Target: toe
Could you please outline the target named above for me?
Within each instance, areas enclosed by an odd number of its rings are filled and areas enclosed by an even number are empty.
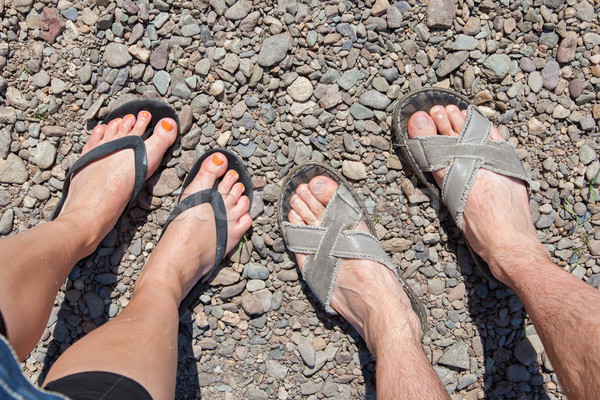
[[[490,134],[490,139],[495,140],[499,140],[503,141],[505,140],[500,133],[496,126],[494,126]]]
[[[161,122],[160,120],[155,128],[153,134],[145,141],[148,165],[148,170],[147,177],[151,176],[158,167],[166,151],[174,142],[177,136],[177,131],[175,122],[171,119],[166,118]]]
[[[122,121],[122,118],[117,118],[113,120],[112,120],[108,123],[106,127],[105,132],[103,139],[103,143],[104,142],[111,140],[115,138],[119,130],[120,125]]]
[[[86,153],[100,144],[104,136],[106,129],[106,125],[100,124],[93,129],[87,142],[84,146],[82,150],[82,154]]]
[[[243,196],[238,199],[238,200],[234,207],[232,207],[230,211],[228,213],[228,218],[235,220],[239,220],[244,214],[248,213],[249,207],[249,200],[247,196]]]
[[[338,184],[330,178],[323,176],[319,176],[312,179],[309,183],[309,187],[312,194],[315,198],[325,206],[327,205],[334,194],[338,187]]]
[[[234,228],[234,232],[232,232],[234,235],[239,236],[243,235],[248,229],[250,229],[252,223],[252,219],[250,215],[246,213],[240,217],[236,224]]]
[[[239,174],[235,171],[233,170],[229,170],[224,176],[218,186],[218,191],[224,196],[230,192],[235,184],[239,178]]]
[[[309,225],[316,226],[319,224],[319,221],[313,213],[309,207],[299,196],[295,194],[291,197],[290,202],[292,208],[300,217],[304,223]]]
[[[433,135],[437,134],[437,129],[435,124],[431,117],[426,113],[422,111],[417,111],[419,112],[414,113],[409,120],[408,127],[408,134],[410,138],[422,136]]]
[[[435,105],[430,111],[430,115],[435,123],[437,128],[438,132],[443,135],[454,136],[458,135],[453,129],[447,114],[446,110],[443,106]]]
[[[198,173],[191,183],[190,183],[185,192],[186,195],[200,191],[204,189],[213,188],[215,181],[227,171],[227,159],[222,153],[214,153],[204,160]]]
[[[309,185],[305,184],[301,184],[297,189],[297,195],[305,202],[317,219],[321,220],[326,207],[314,196],[310,190]]]
[[[119,126],[119,130],[118,131],[117,136],[121,137],[130,134],[130,133],[136,122],[136,119],[134,115],[130,114],[129,114],[125,116],[124,116]]]
[[[462,132],[465,122],[466,118],[457,106],[453,105],[448,105],[445,109],[449,120],[452,126],[453,131],[458,133]]]
[[[145,132],[148,126],[152,119],[151,114],[147,111],[141,111],[138,115],[135,124],[132,129],[131,134],[138,136],[142,136]]]
[[[241,182],[237,182],[239,183],[234,184],[229,192],[225,194],[222,194],[225,200],[225,203],[227,207],[232,206],[237,203],[243,194],[245,189],[245,187]]]

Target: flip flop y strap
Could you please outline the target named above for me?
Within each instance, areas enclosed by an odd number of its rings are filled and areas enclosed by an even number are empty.
[[[216,228],[216,251],[215,262],[213,268],[221,264],[225,254],[228,237],[227,215],[225,205],[221,195],[216,189],[206,189],[189,196],[180,201],[169,216],[164,226],[161,236],[164,234],[170,223],[178,217],[183,212],[191,208],[204,203],[209,203],[213,210],[214,217]],[[205,278],[209,275],[207,274]]]
[[[93,149],[84,155],[71,167],[66,176],[61,199],[55,208],[50,219],[53,220],[59,215],[66,199],[72,178],[78,171],[84,168],[91,163],[116,152],[127,149],[133,149],[134,153],[135,178],[132,196],[127,208],[131,207],[142,188],[145,182],[147,173],[147,157],[145,145],[143,139],[137,136],[127,136],[122,138],[111,141]]]
[[[369,233],[353,230],[363,217],[362,210],[346,186],[340,185],[326,207],[320,226],[295,225],[288,222],[283,222],[283,230],[288,247],[292,252],[306,254],[307,259],[302,270],[302,275],[306,283],[321,302],[325,305],[326,311],[332,314],[337,314],[330,306],[331,298],[340,263],[343,258],[350,259],[367,259],[383,264],[398,276],[397,270],[389,257],[375,237]]]
[[[463,129],[458,137],[444,136],[440,135],[416,137],[406,141],[407,146],[421,170],[430,172],[448,167],[442,186],[442,200],[449,210],[458,227],[462,229],[462,216],[467,198],[480,168],[484,168],[493,172],[523,180],[529,185],[529,179],[514,149],[508,142],[488,139],[494,125],[472,104],[468,109],[467,118]]]

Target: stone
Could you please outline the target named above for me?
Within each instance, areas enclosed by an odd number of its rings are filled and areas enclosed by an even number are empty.
[[[14,154],[10,153],[6,160],[0,160],[0,183],[16,183],[20,184],[24,183],[29,179],[29,175],[22,159]]]
[[[128,50],[127,46],[119,43],[111,42],[106,47],[104,53],[104,60],[110,67],[115,68],[119,68],[124,66],[128,64],[132,61],[132,57]]]
[[[144,63],[147,63],[150,58],[151,54],[150,50],[146,49],[146,48],[136,44],[134,44],[128,48],[128,52],[133,56]]]
[[[579,148],[578,153],[580,161],[585,165],[587,165],[597,160],[598,157],[595,151],[590,147],[589,147],[586,143]]]
[[[289,37],[285,34],[279,34],[266,38],[263,42],[258,57],[258,65],[265,67],[270,67],[282,61],[287,55],[289,48]]]
[[[521,363],[526,366],[531,365],[543,351],[543,346],[540,339],[538,335],[532,335],[524,338],[518,343],[514,350],[514,354],[516,359]]]
[[[251,316],[254,315],[261,315],[268,311],[271,306],[272,294],[269,289],[262,289],[253,293],[247,293],[242,296],[241,300],[242,306],[246,314]]]
[[[149,187],[152,195],[159,197],[164,196],[170,194],[180,187],[181,183],[182,183],[177,174],[175,168],[167,168],[159,174],[155,174],[151,179]]]
[[[479,17],[477,16],[470,16],[465,23],[464,27],[463,28],[463,32],[465,35],[474,36],[478,34],[481,30],[481,21]]]
[[[380,16],[384,15],[388,9],[389,9],[390,5],[388,0],[376,0],[374,5],[372,7],[371,11],[371,15],[379,17]]]
[[[53,44],[57,36],[65,29],[65,25],[62,20],[57,9],[52,8],[44,7],[40,19],[40,29],[39,38],[44,40],[50,44]]]
[[[553,90],[558,84],[559,79],[560,65],[555,60],[550,60],[541,71],[541,75],[543,80],[543,87],[549,90]]]
[[[529,74],[528,83],[528,85],[533,92],[538,94],[541,90],[543,86],[543,80],[541,75],[538,71],[534,71]]]
[[[527,368],[521,365],[510,365],[506,371],[506,378],[511,382],[528,382],[532,375],[528,372]]]
[[[266,365],[266,374],[272,377],[279,380],[284,380],[287,375],[289,368],[285,366],[274,360],[267,360]]]
[[[436,71],[436,75],[440,78],[444,78],[458,68],[468,59],[469,55],[468,51],[460,51],[458,52],[450,53],[440,62]]]
[[[342,172],[344,176],[351,180],[355,180],[357,181],[362,180],[367,178],[366,168],[362,162],[356,161],[344,160],[342,163]]]
[[[591,238],[588,242],[588,248],[593,256],[600,256],[600,240],[592,239]]]
[[[287,88],[287,92],[294,101],[300,102],[304,102],[308,100],[312,96],[313,92],[313,88],[312,84],[310,80],[304,77],[300,76]]]
[[[167,92],[170,84],[170,75],[165,71],[159,71],[154,75],[153,80],[154,85],[160,94],[164,96]]]
[[[557,55],[556,57],[558,62],[567,63],[571,61],[575,58],[575,54],[577,46],[578,36],[576,32],[572,31],[568,31],[565,37],[562,41],[558,49]]]
[[[392,29],[396,29],[400,27],[402,24],[403,19],[402,12],[396,7],[389,7],[386,14],[387,25],[388,23],[388,28]]]
[[[14,216],[14,212],[12,208],[7,209],[4,213],[0,219],[0,234],[3,235],[7,235],[12,231],[13,225]]]
[[[245,265],[244,270],[245,275],[250,279],[257,279],[264,280],[268,279],[269,275],[269,269],[261,264],[255,263],[250,263]]]
[[[316,358],[316,352],[312,342],[307,339],[303,339],[298,345],[297,349],[306,365],[310,368],[312,368],[315,366]]]
[[[578,3],[576,7],[576,13],[578,18],[584,21],[591,22],[589,21],[598,20],[597,11],[595,11],[594,6],[587,1],[583,0]]]
[[[160,45],[155,48],[150,57],[150,65],[156,70],[162,70],[166,68],[168,62],[169,48],[169,41],[163,40]]]
[[[358,120],[362,120],[369,119],[373,118],[374,114],[373,111],[366,107],[358,103],[354,103],[350,108],[350,112],[353,117]]]
[[[182,108],[179,114],[180,126],[179,126],[181,135],[185,135],[191,127],[193,123],[193,114],[192,107],[186,103]]]
[[[451,0],[431,0],[428,5],[426,13],[427,17],[427,26],[431,28],[435,28],[446,29],[452,26],[455,14],[454,2]]]
[[[586,83],[581,79],[573,79],[569,84],[569,93],[571,97],[575,99],[581,95],[586,85]]]
[[[462,341],[460,341],[446,348],[442,356],[438,361],[439,364],[452,368],[458,369],[469,370],[469,363],[468,344]]]
[[[509,56],[505,54],[494,54],[485,59],[483,65],[487,70],[485,71],[489,78],[495,80],[502,80],[508,73],[510,67],[511,61]]]
[[[0,124],[4,124],[5,125],[9,124],[13,124],[16,122],[17,118],[17,114],[15,109],[11,107],[0,107]]]
[[[6,90],[5,98],[9,105],[13,106],[13,107],[23,111],[29,109],[29,102],[17,88],[10,86]]]
[[[53,144],[48,141],[42,141],[37,144],[34,158],[34,162],[39,168],[44,169],[48,168],[53,165],[56,153],[56,149]]]
[[[224,82],[221,80],[216,80],[211,86],[209,91],[210,93],[213,97],[217,97],[221,95],[224,91],[225,87]]]
[[[9,153],[12,141],[11,135],[8,129],[2,128],[4,129],[0,129],[0,158],[5,159]],[[0,123],[2,123],[2,117],[0,114]]]
[[[67,88],[67,84],[62,80],[58,78],[52,78],[51,83],[51,89],[54,94],[60,94],[64,92]]]
[[[23,14],[27,13],[32,9],[34,1],[32,0],[12,0],[12,5],[14,9]]]
[[[104,302],[98,294],[94,292],[88,292],[83,295],[83,298],[88,309],[88,314],[91,319],[94,319],[100,316],[104,313]]]
[[[210,285],[213,286],[228,286],[232,285],[236,283],[240,280],[240,274],[236,272],[230,268],[222,268],[215,277],[211,280]]]
[[[81,83],[84,84],[90,81],[92,74],[92,70],[91,65],[88,61],[83,67],[78,69],[77,71],[77,75]]]
[[[391,100],[385,95],[376,90],[368,90],[359,97],[359,103],[363,106],[378,110],[385,110],[388,105],[390,104]]]
[[[224,14],[225,18],[233,21],[242,20],[248,15],[252,8],[252,2],[247,0],[239,0],[226,10]]]
[[[50,82],[50,77],[48,73],[44,70],[43,69],[38,72],[32,76],[32,83],[39,88],[42,88],[47,86]]]

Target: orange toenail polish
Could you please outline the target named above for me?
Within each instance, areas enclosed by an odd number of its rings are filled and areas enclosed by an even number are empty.
[[[242,190],[246,189],[245,188],[245,186],[241,183],[237,183],[241,189]]]
[[[130,119],[128,118],[133,118],[135,117],[131,114],[129,114],[124,117],[125,118]]]
[[[161,125],[163,129],[168,130],[166,131],[171,131],[173,128],[172,124],[171,124],[167,121],[163,121]]]
[[[237,176],[239,174],[234,170],[230,170],[230,174],[233,176]]]
[[[215,165],[219,166],[223,164],[223,160],[222,160],[217,156],[216,155],[212,157],[212,161]]]
[[[150,116],[149,112],[145,111],[142,112],[142,117],[148,117]]]

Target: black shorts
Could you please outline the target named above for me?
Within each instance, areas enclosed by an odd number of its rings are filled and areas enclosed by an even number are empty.
[[[45,385],[46,390],[57,392],[75,400],[152,400],[152,398],[146,389],[142,385],[128,377],[110,372],[98,371],[92,371],[68,375]],[[6,337],[6,329],[1,311],[0,314],[0,334]]]

